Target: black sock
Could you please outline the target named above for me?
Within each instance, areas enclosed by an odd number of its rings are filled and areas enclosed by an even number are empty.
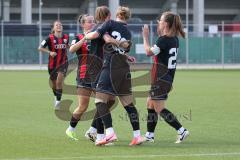
[[[112,106],[113,106],[115,102],[115,100],[111,100],[107,102],[107,105],[110,110]]]
[[[133,103],[130,104],[124,107],[128,114],[132,127],[134,131],[137,130],[139,130],[140,129],[139,120],[138,112],[137,112],[136,108]]]
[[[76,127],[79,121],[79,119],[76,119],[73,115],[70,121],[70,126],[74,128]]]
[[[98,102],[100,103],[96,103],[97,111],[99,115],[100,119],[101,118],[106,129],[112,127],[112,119],[109,108],[108,107],[106,103]]]
[[[97,113],[96,111],[94,118],[92,122],[91,127],[93,127],[97,129],[97,133],[100,134],[104,134],[104,126],[102,120]],[[115,100],[110,100],[107,104],[108,108],[111,108],[115,102]]]
[[[104,125],[102,120],[99,116],[96,120],[97,134],[104,134]]]
[[[56,97],[57,101],[61,101],[62,93],[62,89],[56,89]]]
[[[148,109],[147,124],[147,131],[150,132],[154,132],[158,121],[158,116],[157,111],[156,113],[154,109],[149,109],[148,107],[147,111]]]
[[[97,128],[96,119],[97,121],[98,115],[97,117],[97,112],[96,112],[92,121],[91,126],[92,127]]]
[[[56,89],[52,89],[54,96],[56,96]]]
[[[101,118],[99,117],[98,112],[96,112],[94,118],[92,122],[91,127],[93,127],[97,129],[97,133],[100,134],[104,134],[104,126]]]
[[[165,108],[160,112],[160,116],[171,126],[177,130],[179,130],[182,126],[175,116],[175,115]]]

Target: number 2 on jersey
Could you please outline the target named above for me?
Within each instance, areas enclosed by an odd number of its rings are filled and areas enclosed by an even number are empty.
[[[121,41],[126,41],[126,39],[122,37],[120,33],[116,31],[114,31],[113,30],[112,35],[116,40]]]
[[[168,69],[175,69],[176,67],[176,61],[178,52],[178,48],[171,48],[169,52],[169,53],[171,56],[170,58],[169,56],[168,63]]]

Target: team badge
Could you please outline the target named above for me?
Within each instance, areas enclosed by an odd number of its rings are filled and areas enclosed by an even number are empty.
[[[64,43],[67,43],[67,39],[63,39]]]

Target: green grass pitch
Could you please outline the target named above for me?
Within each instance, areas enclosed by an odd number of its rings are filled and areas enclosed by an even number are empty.
[[[170,160],[168,159],[184,160],[188,159],[195,160],[211,159],[215,160],[220,159],[240,159],[240,70],[215,70],[197,71],[177,70],[174,84],[174,90],[170,93],[167,105],[169,109],[177,115],[182,123],[190,132],[190,137],[183,143],[179,145],[174,144],[176,136],[176,132],[163,121],[159,121],[156,130],[155,136],[156,142],[153,144],[145,144],[135,147],[129,147],[128,145],[132,137],[132,133],[129,121],[126,117],[125,110],[119,105],[113,112],[113,124],[119,139],[114,146],[104,147],[95,147],[94,144],[85,139],[84,134],[92,121],[86,121],[80,122],[77,128],[77,134],[80,140],[78,141],[72,141],[67,138],[65,134],[65,130],[68,126],[68,122],[60,120],[55,114],[53,106],[53,96],[48,84],[48,76],[47,71],[0,71],[0,160],[14,160],[39,159],[43,160],[102,159],[106,160],[115,159],[135,159],[139,160],[152,159]],[[146,130],[146,98],[136,98],[136,105],[140,114],[140,122],[142,135]],[[71,106],[71,111],[76,107],[77,97],[73,95],[63,95],[63,99],[69,99],[75,101]],[[75,85],[75,73],[66,78],[66,83]],[[149,85],[138,87],[133,89],[147,92]],[[135,72],[132,77],[136,77],[144,72]],[[94,107],[92,99],[90,108]]]

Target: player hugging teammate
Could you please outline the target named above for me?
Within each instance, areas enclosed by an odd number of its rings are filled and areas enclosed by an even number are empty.
[[[178,36],[186,37],[182,27],[180,16],[170,12],[164,12],[158,22],[158,28],[159,36],[154,46],[150,47],[149,40],[149,28],[145,24],[143,28],[143,34],[144,46],[147,56],[153,56],[154,62],[152,69],[152,76],[151,87],[147,101],[148,118],[147,125],[147,132],[143,138],[140,132],[139,115],[133,102],[131,78],[130,67],[129,62],[135,62],[135,58],[128,55],[131,47],[131,40],[132,36],[127,24],[127,22],[131,15],[130,8],[120,6],[117,11],[116,20],[109,19],[111,15],[109,9],[105,6],[97,7],[95,17],[97,23],[95,26],[93,16],[86,14],[80,16],[79,22],[83,30],[83,34],[78,34],[72,42],[70,49],[72,53],[76,52],[79,60],[77,74],[77,86],[78,100],[79,104],[73,113],[69,126],[66,131],[67,136],[74,140],[78,140],[75,133],[75,129],[83,114],[87,109],[89,104],[91,93],[95,94],[96,113],[92,122],[91,126],[84,136],[94,142],[96,146],[100,146],[109,144],[117,140],[117,136],[113,128],[110,110],[111,106],[115,103],[115,98],[117,95],[122,105],[128,114],[133,131],[133,138],[129,145],[133,146],[141,144],[145,141],[154,142],[154,133],[158,120],[159,115],[171,126],[176,130],[178,135],[175,143],[181,143],[189,135],[189,131],[182,127],[182,126],[173,113],[166,108],[166,101],[168,97],[168,93],[172,88],[176,67],[176,63],[179,44]],[[53,34],[50,34],[48,38],[42,42],[39,50],[49,53],[49,72],[53,91],[56,98],[55,106],[58,108],[61,98],[63,80],[67,69],[67,62],[66,49],[68,45],[68,35],[62,35],[62,26],[60,21],[55,21],[53,28]],[[49,50],[45,49],[47,45]],[[103,133],[105,128],[106,134]]]

